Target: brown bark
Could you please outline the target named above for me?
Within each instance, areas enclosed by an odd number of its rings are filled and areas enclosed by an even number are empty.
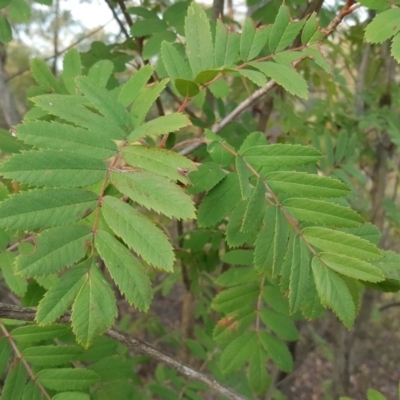
[[[215,20],[216,20],[223,17],[224,13],[224,0],[213,0],[213,6],[212,19]]]
[[[59,49],[59,33],[60,25],[59,27],[60,17],[60,7],[59,0],[56,0],[54,5],[55,7],[54,25],[53,46],[53,53],[54,55],[52,67],[52,71],[55,76],[57,75],[57,68]]]

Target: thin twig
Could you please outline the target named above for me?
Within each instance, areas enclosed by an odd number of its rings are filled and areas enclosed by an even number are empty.
[[[51,398],[44,387],[41,385],[37,378],[37,377],[32,370],[30,366],[25,359],[19,349],[9,332],[0,319],[0,329],[3,331],[4,335],[9,342],[14,351],[16,358],[20,360],[24,366],[27,372],[31,379],[38,387],[40,391],[47,400],[51,400]]]
[[[379,311],[383,311],[390,308],[400,306],[400,302],[391,302],[393,303],[389,303],[380,307],[379,310]]]
[[[91,36],[92,36],[103,29],[110,23],[115,19],[113,18],[98,28],[92,31],[86,35],[82,37],[56,54],[54,54],[43,59],[45,61],[51,60],[52,59],[61,55],[70,49],[76,47],[77,45]],[[8,82],[13,79],[29,71],[30,70],[29,66],[28,68],[23,69],[8,77],[5,81]]]
[[[223,119],[212,127],[212,132],[218,133],[226,126],[230,123],[239,115],[257,101],[261,97],[270,91],[274,87],[278,84],[274,80],[270,80],[264,87],[257,90],[236,107],[236,108]],[[193,143],[181,151],[180,154],[185,155],[189,154],[202,145],[198,143]]]
[[[189,379],[201,382],[220,395],[231,400],[247,400],[247,398],[224,386],[208,376],[177,360],[166,353],[154,347],[150,344],[144,341],[135,338],[130,334],[114,329],[110,329],[106,331],[105,335],[125,345],[130,349],[149,356],[158,361],[163,363],[179,372],[184,376]],[[35,322],[36,309],[11,305],[10,304],[0,303],[0,318],[4,318]],[[65,316],[57,321],[65,323],[69,322],[69,317]]]
[[[128,32],[125,27],[123,23],[120,19],[116,11],[110,2],[110,0],[105,0],[106,3],[112,13],[114,17],[114,18],[120,27],[121,31],[125,35],[126,39],[129,39],[130,37]]]
[[[230,113],[223,119],[212,127],[212,131],[217,134],[218,133],[244,111],[254,104],[258,100],[277,85],[275,81],[271,79],[264,87],[259,89],[241,103]],[[355,11],[358,7],[358,5],[353,6],[355,0],[348,0],[339,13],[330,23],[324,31],[324,39],[332,33],[342,21],[344,17]],[[195,143],[183,149],[180,153],[182,155],[188,155],[202,145],[201,144]],[[293,63],[293,67],[297,66],[301,60],[297,61],[299,62]]]

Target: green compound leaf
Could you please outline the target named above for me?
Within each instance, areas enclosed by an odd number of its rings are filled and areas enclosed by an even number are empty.
[[[271,33],[269,37],[269,48],[271,52],[279,51],[278,48],[281,40],[290,22],[289,8],[285,5],[281,5],[278,11],[276,18],[272,27]]]
[[[255,131],[257,132],[253,132],[246,136],[246,137],[239,149],[239,154],[243,154],[245,150],[252,147],[260,145],[267,145],[267,141],[264,133],[259,132]]]
[[[6,44],[11,41],[12,37],[12,32],[11,27],[8,20],[5,16],[1,14],[0,17],[0,41],[5,44]]]
[[[312,269],[316,287],[319,296],[323,306],[331,308],[348,329],[353,325],[355,319],[356,313],[354,302],[347,286],[343,280],[334,272],[322,265],[317,258],[314,257],[312,261]]]
[[[281,210],[275,206],[267,207],[264,219],[264,225],[258,235],[255,243],[254,264],[256,270],[264,273],[269,272],[274,276],[278,274],[281,268],[287,247],[288,231],[288,225],[287,221],[283,216]]]
[[[255,284],[242,284],[242,285],[230,288],[223,291],[218,294],[213,300],[212,304],[212,308],[217,311],[226,313],[237,312],[237,310],[245,306],[250,306],[256,301],[259,294],[259,287]]]
[[[47,230],[38,235],[36,239],[36,251],[32,254],[19,254],[16,263],[16,272],[22,276],[30,277],[41,276],[45,276],[60,271],[65,267],[73,264],[83,258],[87,249],[87,242],[91,237],[91,229],[83,226],[68,226]]]
[[[199,85],[195,82],[191,80],[179,78],[177,78],[174,82],[176,88],[180,95],[186,98],[191,98],[196,96],[200,91]]]
[[[64,91],[61,88],[60,84],[54,76],[50,68],[45,61],[40,59],[35,58],[30,61],[30,69],[33,76],[36,81],[42,89],[48,92],[52,92],[55,91],[59,93]]]
[[[114,68],[114,64],[109,60],[100,60],[90,67],[87,76],[89,80],[96,84],[100,88],[105,88],[113,72]],[[77,80],[74,81],[77,82]]]
[[[379,282],[384,280],[385,278],[383,273],[380,269],[369,263],[360,259],[340,254],[326,253],[321,253],[320,255],[321,259],[328,267],[337,272],[343,275],[356,279],[364,281],[373,282]]]
[[[228,344],[228,345],[224,350],[221,355],[220,361],[220,365],[224,373],[231,373],[243,367],[244,365],[252,356],[257,350],[257,341],[256,332],[252,331],[248,331],[239,336]]]
[[[213,141],[207,145],[207,150],[213,161],[214,161],[219,164],[223,167],[226,167],[231,164],[235,160],[235,156],[231,153],[217,141]]]
[[[8,14],[13,21],[20,23],[25,23],[29,21],[31,17],[31,9],[30,7],[25,0],[13,0],[9,7]]]
[[[289,66],[290,66],[296,61],[300,59],[304,58],[304,56],[303,52],[297,51],[288,50],[274,55],[273,60],[275,61],[279,64],[283,64]]]
[[[398,22],[400,18],[400,8],[392,8],[377,15],[371,23],[369,24],[365,30],[365,39],[370,43],[381,43],[397,34],[400,30],[400,25]]]
[[[267,305],[277,312],[285,315],[289,315],[289,308],[288,299],[282,296],[282,294],[280,290],[277,286],[273,286],[267,283],[263,290],[263,298]]]
[[[146,261],[158,268],[168,271],[172,271],[174,260],[174,255],[172,247],[164,233],[150,222],[145,216],[127,204],[118,199],[108,196],[103,199],[102,212],[107,223],[117,236],[121,237],[123,241]]]
[[[229,34],[228,30],[222,22],[222,21],[218,19],[216,25],[215,48],[214,52],[215,64],[218,67],[231,67],[235,62],[238,56],[240,45],[240,35],[237,33],[233,33]]]
[[[33,365],[42,366],[53,366],[64,365],[74,360],[77,360],[82,353],[82,349],[78,346],[68,346],[46,345],[41,346],[29,347],[22,351],[24,359]]]
[[[269,26],[264,26],[260,28],[257,28],[253,42],[249,51],[248,58],[248,60],[251,60],[257,57],[261,51],[268,43],[270,35],[272,30],[272,25],[267,25]]]
[[[130,132],[133,127],[131,118],[127,110],[111,95],[109,91],[98,86],[98,84],[87,77],[78,77],[76,80],[79,90],[88,98],[95,108],[99,110],[106,118],[111,123],[121,128],[125,132]]]
[[[299,334],[295,325],[293,321],[287,316],[278,313],[270,309],[263,307],[260,312],[260,316],[263,323],[280,337],[284,340],[293,341],[298,340]]]
[[[179,78],[191,80],[193,76],[192,72],[188,63],[182,56],[173,44],[163,41],[161,45],[161,55],[164,66],[168,74],[169,78],[173,81]]]
[[[88,271],[93,260],[89,259],[76,266],[68,270],[65,274],[61,275],[58,281],[53,285],[50,288],[39,303],[36,315],[36,320],[38,324],[43,325],[54,322],[66,312],[73,302],[86,279],[85,275]]]
[[[159,57],[158,58],[160,51],[160,47],[163,41],[171,42],[175,41],[177,37],[175,33],[171,30],[167,30],[165,31],[156,33],[150,37],[148,39],[144,44],[143,49],[142,56],[145,61],[155,56],[161,61]]]
[[[165,21],[160,19],[156,16],[152,18],[147,18],[143,20],[139,20],[134,23],[130,30],[134,38],[135,37],[142,37],[154,34],[152,33],[163,32],[168,27]]]
[[[397,62],[400,62],[400,34],[396,34],[393,39],[392,41],[391,48],[391,52],[392,56],[396,59]]]
[[[260,179],[258,179],[257,183],[250,196],[248,202],[245,213],[244,213],[242,222],[241,231],[246,232],[250,232],[254,231],[254,228],[260,226],[263,219],[266,206],[266,201],[265,196],[266,190],[264,182]]]
[[[195,164],[189,159],[171,151],[159,148],[134,145],[132,146],[124,147],[121,152],[121,156],[125,159],[128,164],[135,167],[141,168],[165,177],[173,181],[179,181],[186,184],[190,182],[186,174],[196,169]]]
[[[316,12],[313,12],[309,17],[306,22],[303,29],[301,36],[302,45],[303,44],[308,44],[314,42],[316,37],[318,37],[318,27],[317,16]]]
[[[44,229],[56,226],[65,225],[83,219],[95,209],[97,205],[97,194],[80,189],[59,189],[42,189],[34,190],[13,195],[8,199],[0,203],[0,226],[12,230],[29,231],[33,231],[37,229]]]
[[[241,250],[232,250],[230,251],[225,253],[221,258],[222,261],[228,264],[237,265],[252,265],[253,263],[253,251],[251,250],[243,250],[239,249]]]
[[[237,175],[230,173],[205,196],[198,210],[198,222],[200,227],[206,227],[211,226],[221,221],[235,206],[241,200],[241,195],[239,181]]]
[[[249,18],[246,18],[241,35],[240,44],[240,56],[243,61],[247,61],[255,36],[255,32],[256,33],[253,20]]]
[[[184,36],[184,22],[188,7],[190,3],[185,1],[183,2],[178,2],[174,3],[170,6],[166,10],[163,15],[163,19],[168,22],[169,25],[175,28],[178,34]]]
[[[230,247],[237,247],[247,242],[254,242],[255,233],[260,227],[254,227],[254,232],[245,232],[241,231],[243,216],[246,210],[248,204],[248,200],[243,200],[239,201],[231,213],[226,229],[226,238],[227,242]]]
[[[258,276],[252,267],[246,267],[239,267],[231,268],[224,272],[215,279],[215,283],[220,286],[229,287],[233,286],[242,285],[244,281],[249,282],[254,282],[259,280]],[[251,262],[248,264],[250,265],[253,263]]]
[[[316,45],[314,46],[309,46],[301,52],[302,55],[306,55],[309,57],[328,74],[332,74],[332,66],[324,56],[321,52]],[[337,153],[335,150],[335,157]],[[347,146],[347,152],[349,148]],[[337,151],[337,146],[336,149]]]
[[[112,326],[118,313],[116,302],[112,288],[96,265],[92,265],[91,269],[87,274],[86,279],[83,284],[78,293],[72,307],[71,321],[72,329],[76,336],[77,342],[86,348],[90,346],[97,337]],[[70,387],[63,389],[81,389],[81,387]]]
[[[325,311],[322,305],[317,292],[314,279],[310,279],[306,294],[301,308],[302,315],[307,319],[312,320],[321,316]]]
[[[26,279],[19,276],[15,274],[14,267],[14,263],[16,256],[14,253],[7,251],[0,254],[0,266],[3,277],[7,285],[11,290],[13,292],[17,295],[21,297],[25,295],[28,285]]]
[[[119,93],[118,98],[119,103],[126,107],[136,100],[136,99],[147,84],[154,71],[153,67],[149,65],[146,65],[136,72],[125,84],[121,86],[121,89]]]
[[[80,54],[78,50],[73,48],[68,50],[65,55],[63,59],[63,64],[62,79],[65,86],[70,94],[76,94],[76,84],[74,79],[78,76],[82,74],[82,67]]]
[[[214,65],[214,59],[213,55],[214,53],[210,25],[206,14],[201,5],[194,2],[189,6],[185,22],[185,30],[187,54],[194,77],[200,72],[206,70],[213,69]]]
[[[42,394],[36,382],[32,381],[28,381],[28,382],[25,386],[23,395],[22,400],[32,399],[33,400],[41,400]]]
[[[291,44],[295,40],[305,23],[304,20],[293,22],[290,21],[290,16],[289,9],[286,5],[282,5],[279,10],[275,21],[271,29],[271,32],[269,36],[269,47],[271,52],[275,53],[279,52],[283,50]]]
[[[98,382],[100,378],[98,374],[90,370],[81,368],[58,368],[56,369],[44,369],[40,371],[36,375],[40,384],[46,388],[58,391],[75,390],[80,390],[85,389]]]
[[[53,4],[53,0],[34,0],[35,3],[37,3],[49,6]]]
[[[290,267],[289,296],[289,302],[290,312],[293,313],[299,309],[306,294],[307,290],[310,273],[310,253],[304,241],[300,237],[296,235],[293,240],[293,247],[290,253],[290,258],[286,261]]]
[[[292,67],[274,62],[266,61],[268,62],[252,62],[248,64],[259,70],[263,73],[268,77],[274,80],[277,84],[282,86],[285,90],[294,95],[306,99],[308,96],[308,90],[307,83],[303,77],[296,71]]]
[[[22,141],[11,135],[9,131],[2,129],[0,129],[0,147],[1,151],[8,154],[19,153],[23,150],[27,149],[28,147]]]
[[[89,157],[101,159],[106,159],[116,154],[117,148],[116,144],[111,140],[102,136],[93,133],[84,129],[56,122],[34,121],[36,122],[26,122],[22,125],[18,125],[16,129],[18,138],[26,142],[39,148],[50,149],[62,151],[68,151]]]
[[[197,74],[195,78],[195,82],[200,85],[202,85],[210,82],[220,74],[223,73],[223,69],[211,69],[213,70],[208,70],[202,71],[198,74]]]
[[[135,99],[132,105],[130,113],[134,119],[135,123],[135,127],[141,125],[144,121],[150,109],[156,101],[168,83],[169,79],[163,79],[163,80],[141,90]]]
[[[116,284],[129,303],[137,308],[141,311],[147,311],[151,303],[152,295],[151,283],[149,278],[143,267],[134,255],[122,244],[107,232],[103,231],[98,231],[95,238],[95,246],[101,257],[105,263],[110,274]]]
[[[256,351],[252,353],[252,356],[249,361],[249,366],[247,372],[248,382],[253,391],[257,393],[261,393],[266,391],[271,382],[271,379],[266,368],[267,356],[266,352],[262,346],[259,340],[256,341],[257,346]]]
[[[188,187],[188,193],[195,194],[210,190],[222,180],[226,175],[222,169],[217,163],[211,162],[205,162],[200,165],[197,170],[190,173],[189,178],[192,184],[192,185]]]
[[[324,251],[333,253],[340,254],[365,260],[372,260],[382,258],[382,252],[372,243],[366,240],[351,234],[326,228],[318,227],[309,227],[304,229],[303,230],[303,234],[306,240],[312,245]]]
[[[273,360],[282,371],[289,372],[293,369],[293,360],[291,355],[288,349],[285,344],[273,336],[266,332],[259,332],[259,339],[263,347],[267,353],[269,357]]]
[[[261,87],[265,86],[267,82],[265,75],[260,72],[248,69],[241,69],[237,71],[237,72],[244,77],[248,79],[258,86]]]
[[[134,201],[147,208],[163,214],[169,217],[175,217],[181,219],[190,219],[195,218],[195,209],[192,200],[178,185],[160,176],[150,172],[137,170],[138,171],[112,172],[111,177],[111,181],[116,188],[122,193],[126,195]]]
[[[136,128],[128,137],[129,142],[134,142],[146,136],[151,135],[161,135],[169,132],[173,132],[190,125],[190,121],[187,116],[179,113],[175,113],[156,118]]]
[[[4,9],[5,8],[11,4],[13,0],[0,0],[0,9]]]
[[[73,95],[65,95],[53,94],[51,95],[44,95],[35,97],[30,99],[39,107],[43,109],[52,115],[54,115],[73,123],[103,137],[113,140],[123,140],[126,136],[126,132],[113,122],[111,119],[105,118],[96,112],[92,112],[89,108],[93,106],[89,100],[83,96]],[[110,97],[112,95],[106,94]]]
[[[275,192],[280,193],[284,193],[299,196],[327,198],[343,197],[349,194],[352,190],[345,184],[339,180],[326,177],[299,172],[287,171],[278,171],[276,172],[268,173],[263,175],[271,189]]]
[[[376,10],[381,11],[386,9],[390,7],[390,2],[389,2],[386,0],[360,0],[359,3],[364,6],[373,10]]]
[[[64,151],[45,150],[43,151],[32,151],[14,155],[9,158],[2,164],[1,169],[2,173],[5,177],[28,185],[62,187],[82,187],[90,185],[105,179],[107,171],[107,167],[105,163],[98,159],[85,156]]]
[[[25,343],[33,343],[61,337],[66,334],[70,332],[69,328],[65,325],[61,324],[54,324],[45,327],[41,327],[34,325],[29,325],[17,328],[12,330],[11,334],[12,338],[18,342]]]
[[[24,365],[20,360],[16,360],[10,367],[3,386],[1,396],[1,400],[16,399],[21,399],[23,394],[25,385],[27,378],[27,373],[26,369]]]
[[[318,162],[321,157],[321,153],[316,149],[306,146],[296,145],[276,144],[274,145],[258,145],[245,149],[241,155],[243,156],[244,160],[254,166],[271,167],[279,168],[284,167],[294,167]]]
[[[242,198],[243,200],[248,199],[251,193],[251,189],[249,183],[249,178],[251,175],[251,171],[250,171],[242,157],[238,156],[236,156],[235,160],[235,164],[237,175],[238,175],[241,192]]]
[[[296,198],[292,198],[286,200],[282,203],[286,210],[293,216],[301,221],[305,221],[323,225],[341,227],[357,227],[365,220],[359,214],[350,208],[327,202],[313,199]]]

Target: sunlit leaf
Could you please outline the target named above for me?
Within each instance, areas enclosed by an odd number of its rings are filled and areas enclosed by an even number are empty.
[[[152,292],[150,280],[142,265],[130,251],[122,244],[107,232],[103,231],[98,231],[95,240],[95,246],[104,261],[111,276],[120,289],[121,292],[129,302],[140,310],[145,311],[148,309],[152,298]]]
[[[322,304],[327,307],[331,308],[343,323],[349,328],[353,325],[356,313],[354,302],[348,288],[345,283],[337,274],[321,264],[318,259],[314,257],[312,261],[312,269],[316,287],[318,293]]]
[[[110,285],[105,279],[98,266],[92,265],[81,288],[78,293],[72,307],[71,322],[72,328],[78,342],[87,348],[101,334],[106,330],[112,327],[118,312],[113,291]],[[87,386],[75,386],[63,387],[61,382],[57,390],[76,389],[80,389]]]
[[[210,191],[203,200],[199,208],[198,213],[199,226],[204,227],[210,226],[222,220],[235,206],[239,201],[241,197],[240,188],[237,175],[233,174],[228,174],[219,184],[212,189]]]
[[[83,226],[69,226],[50,229],[43,232],[36,238],[36,249],[34,253],[30,254],[21,254],[17,257],[16,264],[16,269],[17,273],[25,277],[44,276],[49,274],[58,272],[65,267],[79,261],[85,254],[87,245],[86,242],[91,238],[91,229]]]
[[[102,212],[107,223],[114,232],[130,247],[146,261],[158,268],[171,271],[174,260],[174,255],[172,247],[164,233],[154,225],[142,214],[127,204],[116,198],[106,196],[103,200]]]
[[[210,27],[208,19],[201,5],[193,2],[188,9],[187,15],[185,21],[185,32],[186,38],[187,54],[192,71],[195,77],[201,71],[212,69],[214,67],[213,46]]]

